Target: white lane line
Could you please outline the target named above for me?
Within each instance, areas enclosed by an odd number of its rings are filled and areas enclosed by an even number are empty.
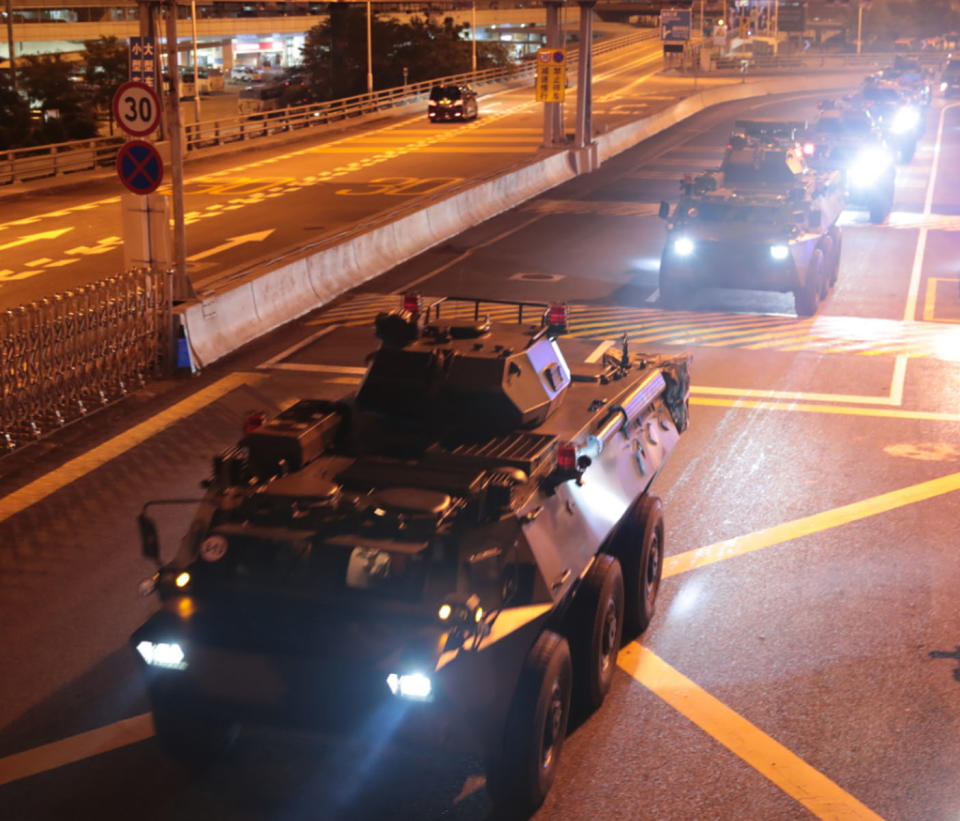
[[[442,265],[409,282],[400,289],[396,289],[390,293],[397,295],[405,293],[422,282],[433,277],[447,269],[469,257],[476,251],[493,244],[527,227],[542,218],[543,214],[538,214],[532,218],[462,253],[453,259]]]
[[[341,326],[334,324],[324,328],[290,347],[268,360],[257,366],[257,369],[265,369],[273,367],[278,363],[320,338]]]
[[[903,318],[904,322],[915,321],[918,302],[923,261],[928,231],[925,220],[920,228],[916,248]],[[928,219],[931,213],[941,151],[946,114],[949,110],[960,107],[960,103],[951,103],[941,110],[931,166],[931,170],[924,207],[923,216]]]
[[[608,349],[615,344],[613,340],[604,340],[586,357],[585,362],[588,363],[594,363],[598,361]]]

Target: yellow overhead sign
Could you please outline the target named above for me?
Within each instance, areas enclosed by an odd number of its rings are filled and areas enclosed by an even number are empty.
[[[566,53],[564,49],[546,48],[541,48],[537,54],[536,102],[563,102],[566,83]]]

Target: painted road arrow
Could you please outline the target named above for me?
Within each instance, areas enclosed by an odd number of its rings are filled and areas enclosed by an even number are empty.
[[[243,244],[251,242],[261,242],[271,235],[275,229],[269,229],[264,231],[229,238],[229,241],[220,245],[202,252],[187,257],[187,261],[197,261]]]
[[[27,244],[35,241],[53,239],[57,238],[73,229],[73,226],[61,229],[57,229],[21,237],[18,239],[0,246],[0,251]]]

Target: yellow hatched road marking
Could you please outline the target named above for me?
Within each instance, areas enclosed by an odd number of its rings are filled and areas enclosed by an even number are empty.
[[[244,384],[256,384],[265,377],[259,374],[235,373],[221,379],[169,408],[70,461],[53,471],[0,499],[0,523],[105,464],[114,458],[140,444],[161,431],[204,407]]]
[[[636,680],[806,808],[818,818],[835,820],[856,819],[880,821],[881,817],[788,749],[669,665],[647,648],[633,642],[621,650],[618,657],[618,665]]]

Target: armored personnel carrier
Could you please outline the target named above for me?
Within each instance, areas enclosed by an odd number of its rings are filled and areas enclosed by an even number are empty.
[[[200,764],[222,748],[240,722],[287,723],[377,734],[379,743],[409,737],[476,753],[486,761],[489,791],[505,807],[532,809],[541,803],[554,778],[571,710],[598,708],[611,684],[623,631],[642,632],[652,619],[663,565],[664,537],[661,503],[649,488],[688,424],[688,358],[631,354],[625,340],[615,354],[584,357],[585,343],[563,338],[566,306],[535,306],[536,321],[529,322],[530,304],[516,306],[516,321],[491,323],[474,302],[461,320],[455,300],[438,300],[428,307],[411,297],[402,310],[379,314],[375,323],[380,342],[356,394],[341,402],[303,398],[271,419],[253,415],[238,445],[218,455],[192,523],[175,556],[163,562],[152,510],[163,502],[148,502],[139,518],[143,553],[159,566],[141,592],[158,592],[161,607],[130,639],[147,679],[157,736],[169,752]],[[563,353],[572,344],[582,348],[575,361]]]
[[[844,177],[846,204],[866,207],[872,223],[879,224],[885,221],[893,207],[896,181],[896,159],[893,150],[889,147],[865,110],[833,101],[823,101],[819,118],[806,133],[803,145],[804,154],[811,168],[823,171],[840,171]]]
[[[837,220],[844,207],[844,187],[839,172],[810,172],[804,161],[802,147],[794,138],[801,124],[789,122],[780,131],[767,121],[754,131],[745,126],[734,130],[720,169],[683,179],[681,200],[671,213],[669,202],[661,202],[659,215],[667,221],[667,235],[660,268],[659,286],[662,303],[671,309],[688,305],[696,288],[710,287],[793,292],[798,315],[811,317],[837,277],[841,242]]]

